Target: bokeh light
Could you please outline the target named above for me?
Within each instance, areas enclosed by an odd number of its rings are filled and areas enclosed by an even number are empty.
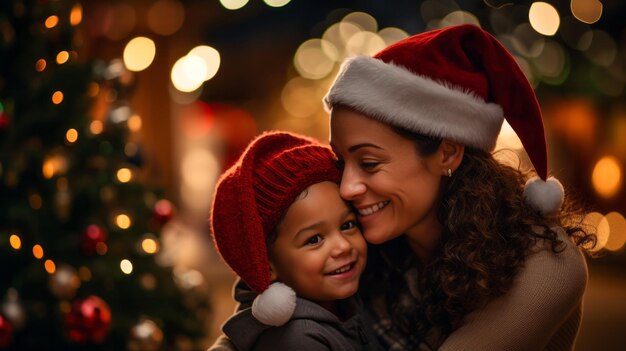
[[[220,2],[224,8],[228,9],[229,10],[236,10],[241,8],[247,4],[249,0],[220,0]]]
[[[606,67],[610,66],[615,60],[618,54],[617,51],[617,45],[611,35],[604,31],[600,30],[594,30],[585,33],[581,39],[581,41],[587,41],[589,44],[584,52],[587,58],[588,58],[593,62],[598,65]]]
[[[57,54],[56,59],[57,64],[63,64],[67,62],[69,58],[69,52],[67,51],[62,51]]]
[[[33,246],[32,251],[33,255],[36,259],[40,259],[43,258],[44,254],[44,250],[42,246],[38,244],[37,244]]]
[[[350,38],[346,44],[346,55],[350,56],[355,55],[362,55],[371,56],[384,48],[386,44],[382,38],[376,33],[369,32],[365,31],[362,31],[355,34]]]
[[[44,23],[45,27],[49,29],[54,28],[59,22],[59,20],[58,16],[54,15],[50,15],[52,16],[47,17]]]
[[[122,168],[121,168],[117,171],[116,176],[119,182],[123,183],[127,183],[132,179],[133,175],[132,171],[128,168],[124,167]]]
[[[195,56],[201,58],[205,63],[206,73],[203,79],[205,81],[209,80],[214,77],[217,73],[219,69],[221,61],[220,55],[218,51],[214,48],[206,45],[202,45],[196,47],[189,51],[188,56]]]
[[[544,82],[551,84],[561,84],[567,78],[566,65],[568,62],[568,58],[567,53],[560,44],[554,41],[546,41],[543,49],[539,56],[534,59],[535,66],[534,66],[541,75]]]
[[[52,95],[52,99],[51,99],[53,103],[58,105],[59,104],[63,101],[64,97],[64,94],[60,91],[55,91]]]
[[[580,21],[588,24],[592,24],[596,22],[601,18],[603,10],[603,6],[600,0],[571,0],[570,6],[573,15]]]
[[[38,59],[35,64],[35,68],[37,72],[41,72],[44,70],[45,70],[47,64],[45,59]]]
[[[132,224],[131,219],[127,214],[118,214],[115,218],[115,223],[119,228],[124,229],[128,229],[131,225]]]
[[[596,212],[589,212],[583,220],[584,225],[590,227],[590,232],[595,232],[597,240],[595,247],[590,251],[596,252],[604,249],[608,241],[610,228],[608,226],[608,221],[604,220],[604,216],[600,213]]]
[[[401,29],[394,27],[387,27],[380,30],[378,34],[384,41],[386,46],[391,45],[399,41],[409,37],[409,34],[405,31]]]
[[[44,264],[44,267],[47,273],[52,274],[54,274],[56,271],[56,267],[55,263],[52,260],[48,259],[47,259]]]
[[[167,36],[176,33],[183,25],[185,18],[185,9],[181,2],[176,0],[158,0],[152,4],[148,11],[147,18],[148,25],[156,34]]]
[[[531,6],[528,14],[530,23],[534,30],[541,34],[548,36],[554,35],[558,30],[560,23],[560,17],[557,10],[551,4],[544,2],[534,2]]]
[[[46,157],[44,160],[42,167],[42,173],[45,178],[49,179],[55,176],[55,175],[62,174],[66,172],[68,167],[68,163],[66,158],[58,154],[53,154]]]
[[[113,107],[110,112],[109,114],[109,118],[112,122],[117,123],[127,122],[129,119],[133,114],[131,108],[127,105],[118,105],[120,106]]]
[[[120,263],[120,268],[123,273],[128,275],[132,273],[133,269],[133,265],[131,261],[127,259],[123,259]]]
[[[145,253],[149,254],[153,254],[159,251],[159,244],[156,238],[153,234],[147,234],[142,238],[141,243],[141,248]]]
[[[155,58],[156,48],[154,41],[146,37],[136,37],[128,42],[123,53],[123,58],[126,68],[131,71],[141,71],[149,67]]]
[[[138,132],[141,130],[142,126],[142,119],[139,115],[135,114],[133,114],[128,120],[127,122],[129,130],[133,131],[134,132]]]
[[[77,3],[72,7],[70,15],[70,23],[72,26],[76,26],[80,24],[82,21],[83,13],[83,9],[81,3]]]
[[[613,251],[617,251],[621,250],[626,242],[626,220],[623,215],[617,212],[610,212],[604,218],[607,222],[610,230],[610,234],[605,246],[607,250]]]
[[[21,240],[19,236],[15,234],[12,234],[9,239],[10,244],[13,249],[18,250],[20,249],[22,245]]]
[[[528,58],[533,58],[539,56],[543,50],[545,43],[545,39],[527,23],[523,23],[515,27],[511,37],[509,36],[514,49],[522,55]]]
[[[335,66],[335,57],[329,57],[328,53],[332,53],[332,47],[330,43],[324,44],[324,40],[320,39],[310,39],[301,44],[297,50],[294,57],[294,65],[299,74],[304,78],[313,79],[320,79],[328,76]],[[323,45],[327,45],[324,51]]]
[[[352,12],[344,17],[341,21],[351,23],[357,26],[361,31],[377,32],[378,28],[378,24],[375,18],[367,13],[361,12]]]
[[[73,143],[77,141],[78,137],[78,133],[76,129],[72,128],[70,128],[66,133],[66,141],[69,143]]]
[[[595,190],[601,197],[608,198],[613,197],[620,189],[623,175],[619,162],[614,156],[604,156],[596,164],[593,170],[592,177],[592,183]]]
[[[273,7],[282,7],[288,4],[292,0],[263,0],[268,6]]]
[[[325,31],[322,37],[322,49],[327,56],[337,62],[342,62],[346,56],[345,48],[347,43],[352,36],[361,31],[361,29],[355,24],[348,22],[340,22],[332,25]]]
[[[458,10],[450,13],[445,16],[441,21],[437,27],[442,28],[464,24],[471,24],[480,27],[480,22],[477,17],[473,14],[466,11]]]
[[[191,92],[196,90],[201,87],[205,80],[208,70],[205,60],[195,55],[187,55],[177,60],[172,69],[171,74],[171,81],[176,89],[182,92]]]
[[[94,135],[98,135],[102,132],[104,128],[104,124],[99,120],[95,120],[91,122],[89,126],[89,131]]]

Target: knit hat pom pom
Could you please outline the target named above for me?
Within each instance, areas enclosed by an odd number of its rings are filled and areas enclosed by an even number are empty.
[[[538,211],[544,216],[549,216],[557,213],[564,201],[564,189],[561,183],[554,177],[549,177],[546,182],[538,177],[533,177],[526,182],[524,192],[525,202]]]
[[[252,305],[252,314],[258,321],[266,325],[275,326],[280,326],[285,324],[292,316],[296,306],[296,295],[294,290],[288,286],[279,282],[272,284],[262,293],[256,297]]]

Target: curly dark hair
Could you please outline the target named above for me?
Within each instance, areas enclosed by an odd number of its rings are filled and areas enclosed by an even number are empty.
[[[558,253],[565,249],[565,244],[557,236],[557,232],[552,228],[561,227],[579,247],[586,251],[595,245],[595,236],[582,226],[583,214],[567,196],[560,214],[551,218],[546,218],[525,203],[523,193],[528,174],[496,160],[491,153],[466,146],[463,160],[453,176],[443,182],[438,219],[443,226],[440,242],[434,253],[432,261],[422,268],[419,279],[422,301],[409,323],[424,335],[431,327],[436,327],[444,335],[448,335],[462,324],[464,317],[470,312],[483,306],[490,300],[505,293],[509,290],[531,247],[539,240],[545,240],[551,244],[553,252]],[[368,266],[372,268],[371,274],[363,280],[365,289],[377,290],[376,286],[383,287],[392,296],[403,278],[388,270],[399,262],[389,264],[389,256],[412,255],[401,245],[390,243],[373,248]],[[433,138],[396,128],[397,133],[414,141],[420,155],[426,156],[435,152],[441,144],[441,139]],[[390,314],[394,320],[393,301],[388,300],[392,310]],[[382,285],[380,278],[387,281]]]

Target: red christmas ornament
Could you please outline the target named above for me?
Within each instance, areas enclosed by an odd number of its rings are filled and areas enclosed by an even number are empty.
[[[91,295],[85,298],[77,300],[73,302],[70,312],[65,317],[65,327],[71,341],[78,343],[94,342],[96,343],[104,341],[108,333],[111,322],[111,312],[107,303],[97,296]]]
[[[162,200],[157,201],[154,207],[153,215],[153,219],[157,224],[161,226],[168,222],[174,216],[175,210],[174,205],[170,201],[165,199],[160,199]]]
[[[87,255],[94,255],[97,251],[97,246],[101,243],[105,243],[108,237],[108,233],[105,228],[94,224],[92,224],[87,227],[83,233],[81,243],[82,248],[83,252]]]
[[[9,320],[6,318],[1,314],[0,315],[0,348],[2,348],[6,347],[10,344],[13,334],[13,327]]]
[[[9,125],[10,123],[10,119],[8,115],[5,111],[1,111],[0,114],[0,130],[6,129]]]

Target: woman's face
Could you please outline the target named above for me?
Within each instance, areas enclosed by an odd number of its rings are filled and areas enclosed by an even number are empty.
[[[440,151],[426,157],[419,155],[414,142],[398,134],[385,124],[346,108],[334,108],[331,114],[331,145],[343,166],[343,175],[340,187],[340,195],[357,209],[359,219],[363,227],[365,237],[368,242],[376,244],[384,242],[404,234],[421,244],[430,246],[441,229],[436,217],[438,196],[442,174]]]

